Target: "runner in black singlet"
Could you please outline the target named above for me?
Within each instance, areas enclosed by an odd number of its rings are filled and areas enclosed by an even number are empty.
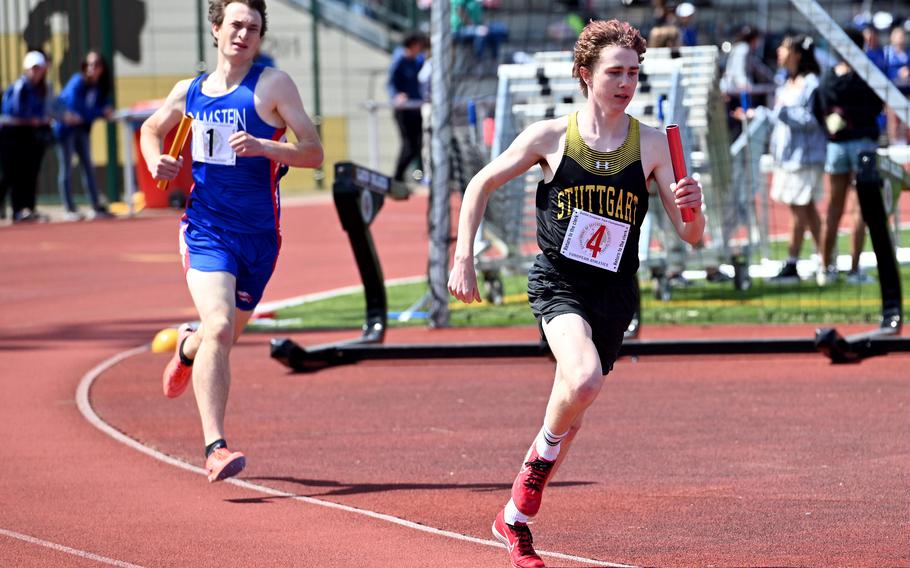
[[[533,313],[542,326],[561,314],[576,314],[590,324],[593,342],[600,357],[603,375],[610,370],[620,347],[624,334],[638,305],[638,289],[634,284],[639,263],[637,243],[642,220],[648,209],[648,190],[642,167],[640,151],[640,124],[630,116],[628,132],[620,147],[613,151],[603,152],[590,148],[578,132],[577,113],[568,116],[564,153],[552,180],[539,182],[537,193],[538,244],[542,252],[529,273],[528,294]],[[582,212],[596,216],[598,223],[584,225]],[[585,261],[607,260],[606,268],[585,263]]]
[[[492,191],[538,164],[544,174],[537,191],[538,241],[541,251],[529,275],[528,296],[558,365],[541,432],[536,437],[513,484],[510,500],[493,522],[492,533],[508,547],[512,567],[537,568],[545,565],[534,550],[527,521],[539,511],[542,493],[579,428],[586,408],[596,399],[612,366],[637,303],[638,233],[648,208],[648,181],[656,180],[664,208],[679,236],[691,245],[700,241],[704,230],[701,186],[690,176],[675,182],[665,133],[644,125],[624,113],[636,89],[645,43],[638,30],[623,21],[590,21],[576,42],[573,72],[587,101],[578,113],[532,124],[517,137],[510,147],[479,172],[468,184],[461,209],[455,257],[449,280],[449,291],[462,302],[480,301],[473,258],[474,237]],[[692,221],[683,223],[680,210],[689,206],[698,210]]]

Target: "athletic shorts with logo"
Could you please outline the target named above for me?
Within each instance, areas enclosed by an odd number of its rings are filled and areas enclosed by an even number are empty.
[[[247,311],[253,310],[262,298],[264,290],[274,271],[279,251],[278,235],[274,232],[262,233],[243,233],[210,227],[205,225],[185,220],[181,223],[180,236],[180,246],[185,272],[191,268],[203,272],[228,272],[236,277],[236,308]]]
[[[593,285],[569,278],[555,268],[545,256],[540,254],[529,272],[528,285],[529,303],[541,329],[541,336],[545,339],[542,329],[543,322],[549,323],[554,317],[564,314],[577,314],[588,323],[592,330],[592,340],[599,354],[603,375],[609,374],[620,350],[625,333],[639,304],[639,291],[634,281],[605,286],[601,284]]]

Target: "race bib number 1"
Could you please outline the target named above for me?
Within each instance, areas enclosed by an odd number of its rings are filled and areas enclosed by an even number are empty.
[[[192,125],[193,131],[192,154],[193,161],[214,164],[234,166],[236,162],[236,154],[228,142],[231,135],[237,132],[237,123],[217,123],[194,120]]]
[[[564,257],[613,272],[617,272],[630,229],[630,225],[602,217],[579,209],[574,209],[560,252]]]

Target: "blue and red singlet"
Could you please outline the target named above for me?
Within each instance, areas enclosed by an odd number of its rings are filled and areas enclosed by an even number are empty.
[[[286,167],[266,157],[238,157],[228,142],[234,132],[243,131],[257,138],[280,141],[287,129],[274,127],[264,122],[255,109],[254,96],[257,83],[265,67],[253,65],[239,86],[224,95],[208,96],[202,92],[203,75],[194,79],[187,92],[185,111],[193,117],[192,148],[194,186],[189,197],[181,228],[181,248],[185,270],[194,269],[206,272],[227,271],[236,277],[236,306],[244,310],[252,310],[260,300],[276,264],[280,243],[280,200],[278,182]]]

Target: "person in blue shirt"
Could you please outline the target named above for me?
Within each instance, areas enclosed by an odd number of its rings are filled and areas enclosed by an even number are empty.
[[[887,66],[884,48],[880,45],[879,32],[871,22],[867,22],[861,21],[856,28],[861,30],[864,42],[863,48],[864,52],[877,68],[887,75]],[[887,112],[883,110],[877,119],[880,130],[887,132]]]
[[[885,59],[885,55],[884,48],[880,45],[878,32],[871,23],[865,23],[860,28],[862,32],[864,43],[863,49],[868,58],[883,72],[887,73],[887,65]]]
[[[401,146],[394,173],[394,180],[402,181],[406,170],[411,163],[417,161],[418,170],[422,170],[423,123],[420,105],[423,101],[422,86],[419,79],[419,74],[424,62],[424,53],[429,44],[424,34],[411,34],[404,39],[401,47],[393,55],[393,60],[390,66],[387,87],[394,111],[394,117],[401,136]]]
[[[181,326],[174,354],[162,374],[164,394],[171,399],[179,396],[192,384],[202,425],[208,478],[211,483],[237,475],[247,465],[244,453],[229,449],[225,437],[225,414],[231,381],[230,352],[253,313],[277,264],[281,242],[279,180],[289,167],[320,167],[325,155],[315,126],[308,116],[292,78],[286,72],[253,63],[267,28],[265,0],[209,0],[209,21],[219,56],[212,72],[177,82],[163,104],[141,126],[139,146],[154,180],[174,180],[183,165],[183,156],[174,157],[162,152],[165,137],[187,114],[193,118],[190,145],[194,183],[179,230],[180,248],[187,285],[200,318],[199,327]],[[285,133],[292,133],[296,141],[290,141]]]
[[[5,202],[7,190],[11,189],[11,203],[14,223],[39,221],[45,218],[35,210],[38,177],[45,148],[50,137],[48,99],[51,90],[46,81],[47,69],[47,60],[42,51],[34,50],[26,54],[23,63],[24,72],[3,94],[0,117],[0,167],[2,174],[0,181],[0,211],[5,217]]]
[[[905,96],[910,95],[910,53],[906,45],[906,33],[902,25],[898,24],[891,29],[889,37],[890,43],[883,48],[885,67],[884,71],[887,76]],[[889,142],[898,145],[906,145],[910,139],[910,128],[900,120],[896,113],[889,107],[887,111],[887,130]]]
[[[910,51],[908,51],[906,44],[906,33],[902,25],[895,25],[892,29],[889,36],[890,43],[883,48],[886,75],[895,83],[902,92],[906,93],[910,92]]]
[[[694,20],[696,12],[695,6],[690,2],[682,2],[676,7],[675,12],[677,19],[677,24],[680,30],[681,42],[681,46],[694,46],[698,45],[698,27]]]
[[[66,220],[80,220],[84,217],[78,211],[73,199],[72,187],[73,155],[77,154],[84,173],[83,181],[96,217],[111,217],[105,205],[101,202],[94,172],[91,153],[90,134],[93,122],[100,117],[110,119],[112,112],[111,101],[111,79],[107,63],[99,52],[92,50],[87,53],[82,63],[80,72],[74,74],[58,97],[58,109],[61,114],[60,118],[55,124],[55,132],[59,141],[58,149],[59,169],[58,183],[62,202],[66,209]]]

